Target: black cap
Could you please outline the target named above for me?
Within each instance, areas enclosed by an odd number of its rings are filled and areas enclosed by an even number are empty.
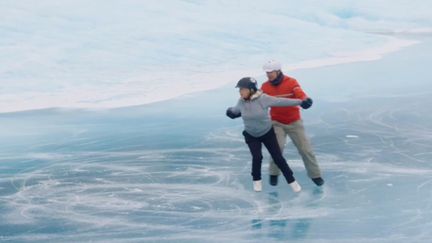
[[[257,91],[257,81],[253,78],[249,77],[245,77],[241,79],[237,82],[236,88],[245,88],[250,89],[256,91]]]

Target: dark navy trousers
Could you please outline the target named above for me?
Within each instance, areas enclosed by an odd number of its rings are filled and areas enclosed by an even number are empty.
[[[261,137],[255,137],[244,131],[243,132],[244,138],[245,136],[245,141],[248,146],[252,156],[252,170],[251,174],[254,180],[261,180],[261,168],[263,156],[262,155],[262,145],[263,143],[270,154],[275,163],[281,171],[285,178],[288,183],[292,183],[296,179],[293,177],[293,173],[283,156],[279,147],[275,133],[273,127],[272,129]]]

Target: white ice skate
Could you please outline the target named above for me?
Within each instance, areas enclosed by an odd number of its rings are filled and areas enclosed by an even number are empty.
[[[258,181],[253,181],[253,185],[254,191],[258,192],[262,191],[262,180],[256,180]]]
[[[297,181],[294,181],[288,185],[292,186],[291,187],[293,191],[297,193],[301,191],[301,187],[298,183]]]

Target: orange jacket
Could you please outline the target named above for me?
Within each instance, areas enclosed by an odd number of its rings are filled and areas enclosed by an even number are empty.
[[[306,94],[301,88],[296,79],[285,75],[284,76],[282,81],[279,85],[275,86],[268,81],[263,84],[261,88],[263,92],[269,95],[279,97],[303,99],[307,98]],[[271,114],[271,119],[279,122],[284,124],[288,124],[292,123],[301,119],[300,108],[297,106],[290,107],[271,107],[270,116]]]

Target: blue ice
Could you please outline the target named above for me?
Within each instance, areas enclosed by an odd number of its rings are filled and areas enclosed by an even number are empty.
[[[120,3],[113,1],[46,1],[37,5],[29,1],[3,1],[0,5],[0,83],[0,242],[343,242],[429,242],[431,238],[432,146],[431,74],[426,64],[431,62],[430,2],[421,0],[406,6],[403,1],[364,1],[328,2],[319,6],[291,1],[273,1],[274,4],[246,1],[201,2],[197,1],[124,1]],[[263,192],[255,193],[252,189],[249,153],[241,135],[242,123],[224,117],[225,108],[234,104],[239,95],[233,84],[242,76],[251,75],[264,79],[260,66],[268,56],[282,59],[289,75],[296,77],[315,102],[311,109],[303,112],[304,121],[326,181],[322,188],[317,188],[307,177],[302,163],[292,144],[287,144],[285,156],[304,190],[295,195],[285,183],[272,188],[265,180]],[[267,178],[267,153],[263,165],[263,176]]]

